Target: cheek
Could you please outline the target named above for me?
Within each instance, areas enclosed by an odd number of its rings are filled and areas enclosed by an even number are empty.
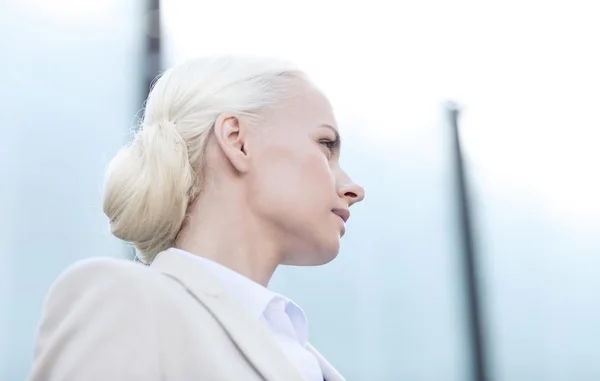
[[[314,209],[331,208],[329,204],[335,195],[335,181],[327,160],[324,154],[317,150],[312,149],[308,152],[297,150],[275,149],[265,156],[260,164],[260,175],[254,192],[258,192],[270,200],[273,206],[297,209],[307,213]]]
[[[280,174],[284,179],[289,192],[294,193],[299,200],[302,199],[303,204],[310,204],[311,200],[318,202],[324,198],[330,199],[334,190],[334,184],[332,175],[327,160],[323,154],[318,151],[309,155],[299,155],[288,162],[284,173]]]

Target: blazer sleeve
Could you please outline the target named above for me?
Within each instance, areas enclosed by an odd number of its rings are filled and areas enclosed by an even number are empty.
[[[36,340],[33,368],[29,377],[29,381],[142,381],[161,381],[160,348],[156,308],[147,289],[149,270],[138,264],[112,259],[95,259],[81,262],[63,273],[51,288],[46,300]]]

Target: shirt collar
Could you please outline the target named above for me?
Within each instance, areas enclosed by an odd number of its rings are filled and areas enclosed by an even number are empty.
[[[307,317],[301,307],[286,297],[276,293],[227,267],[209,259],[201,256],[192,254],[183,250],[175,248],[170,248],[169,251],[174,251],[185,256],[190,256],[201,263],[203,267],[209,271],[213,276],[219,280],[228,291],[241,302],[244,306],[257,320],[261,318],[267,308],[282,308],[288,316],[300,341],[304,346],[308,341]]]

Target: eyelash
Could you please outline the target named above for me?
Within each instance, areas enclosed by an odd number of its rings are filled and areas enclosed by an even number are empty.
[[[338,147],[339,143],[338,141],[326,140],[321,140],[320,143],[326,147],[327,147],[331,154],[333,154],[334,150]]]

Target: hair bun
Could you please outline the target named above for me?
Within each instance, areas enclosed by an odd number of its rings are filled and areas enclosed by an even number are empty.
[[[172,246],[184,220],[195,175],[189,161],[186,144],[173,122],[162,121],[157,123],[142,126],[136,135],[132,145],[121,149],[109,165],[105,182],[105,195],[103,209],[109,219],[112,233],[117,237],[134,245],[141,260],[148,264],[156,254]]]

